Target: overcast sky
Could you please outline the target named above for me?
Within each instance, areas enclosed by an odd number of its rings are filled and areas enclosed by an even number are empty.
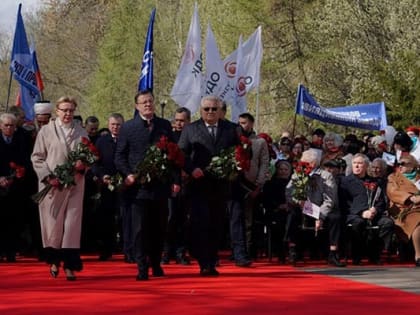
[[[0,29],[7,32],[14,33],[16,22],[17,12],[19,3],[22,3],[22,13],[23,17],[26,13],[39,7],[43,0],[0,0]]]

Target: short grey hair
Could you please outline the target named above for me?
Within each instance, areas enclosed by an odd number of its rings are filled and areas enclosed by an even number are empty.
[[[301,161],[309,163],[311,163],[315,162],[315,166],[318,167],[320,166],[321,161],[321,157],[322,153],[320,150],[312,148],[302,152],[302,154]]]
[[[202,97],[200,105],[203,107],[205,101],[215,101],[218,107],[221,108],[222,106],[222,101],[218,96],[212,95],[207,95],[203,97]]]
[[[369,158],[364,154],[362,153],[356,153],[352,158],[352,162],[357,158],[362,158],[365,165],[368,166],[369,166],[370,162]]]
[[[6,119],[10,119],[15,125],[17,122],[17,118],[14,114],[10,113],[4,113],[0,115],[0,123],[3,124]]]

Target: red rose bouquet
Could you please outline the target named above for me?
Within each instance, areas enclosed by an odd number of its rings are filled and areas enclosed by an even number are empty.
[[[0,187],[0,195],[5,195],[8,193],[10,185],[12,184],[15,179],[20,179],[24,177],[26,171],[25,167],[22,166],[12,161],[9,164],[10,171],[11,169],[10,175],[6,176],[5,175],[5,180],[7,180],[8,185],[4,187]]]
[[[140,184],[145,184],[154,181],[165,182],[169,181],[173,173],[181,169],[184,165],[185,161],[185,157],[183,152],[176,143],[170,142],[166,136],[161,136],[160,140],[154,145],[150,146],[146,153],[145,157],[137,166],[135,175]]]
[[[99,157],[99,154],[95,146],[86,138],[82,136],[81,142],[76,145],[75,149],[69,152],[66,163],[57,166],[54,170],[44,182],[47,185],[39,192],[31,197],[35,202],[40,203],[53,187],[48,181],[48,179],[57,179],[59,184],[58,189],[66,188],[76,184],[74,178],[77,172],[83,174],[86,168],[92,166]]]
[[[309,163],[300,161],[293,164],[294,171],[291,179],[293,187],[292,198],[293,202],[298,203],[307,199],[307,187],[309,180],[309,174],[311,173],[312,169]]]
[[[207,166],[206,171],[211,175],[219,179],[223,179],[232,180],[236,179],[237,175],[241,172],[249,170],[252,154],[252,144],[250,140],[244,136],[240,136],[240,144],[230,148],[221,151],[220,155],[213,157],[209,165]]]

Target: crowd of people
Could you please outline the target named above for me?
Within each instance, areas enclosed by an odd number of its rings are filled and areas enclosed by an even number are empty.
[[[418,169],[420,160],[419,128],[411,127],[398,132],[391,128],[377,134],[347,135],[316,129],[308,136],[283,133],[277,143],[266,133],[257,134],[254,129],[254,117],[249,113],[241,113],[236,124],[225,118],[226,106],[218,97],[204,96],[199,107],[200,118],[192,122],[190,110],[182,107],[177,109],[171,122],[156,115],[152,91],[141,91],[134,97],[135,117],[126,121],[120,113],[110,113],[106,128],[99,129],[100,121],[93,115],[84,121],[75,115],[78,103],[72,97],[62,97],[56,103],[42,102],[35,104],[35,120],[30,124],[24,121],[22,108],[14,106],[0,116],[0,205],[0,261],[16,262],[17,257],[34,254],[47,263],[51,277],[58,277],[61,266],[68,281],[76,280],[76,272],[83,270],[81,251],[97,252],[99,261],[109,260],[116,252],[122,251],[125,263],[136,263],[138,268],[136,279],[141,281],[165,275],[163,266],[173,260],[179,264],[190,265],[192,257],[198,262],[200,276],[218,276],[219,249],[227,247],[231,248],[231,258],[236,267],[247,268],[269,247],[276,254],[280,263],[296,264],[309,250],[311,257],[324,257],[329,265],[345,268],[348,256],[354,265],[361,265],[365,258],[375,265],[398,254],[401,259],[413,260],[416,266],[420,267],[420,186]],[[163,138],[178,145],[184,155],[184,166],[167,178],[142,181],[136,171],[139,163],[144,160],[150,148]],[[208,170],[210,163],[224,152],[243,143],[249,143],[248,166],[229,179],[213,176]],[[64,167],[81,143],[96,146],[92,150],[96,159],[91,164],[83,154],[77,155],[70,171]],[[269,239],[262,231],[270,232]]]

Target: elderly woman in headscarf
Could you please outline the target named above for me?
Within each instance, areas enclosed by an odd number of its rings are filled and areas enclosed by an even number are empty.
[[[415,158],[411,155],[406,155],[401,157],[398,164],[398,168],[388,177],[387,191],[387,195],[390,201],[390,207],[389,212],[394,221],[397,228],[397,235],[402,239],[408,242],[410,238],[414,246],[415,254],[415,266],[420,267],[420,188],[417,171],[418,164]]]

